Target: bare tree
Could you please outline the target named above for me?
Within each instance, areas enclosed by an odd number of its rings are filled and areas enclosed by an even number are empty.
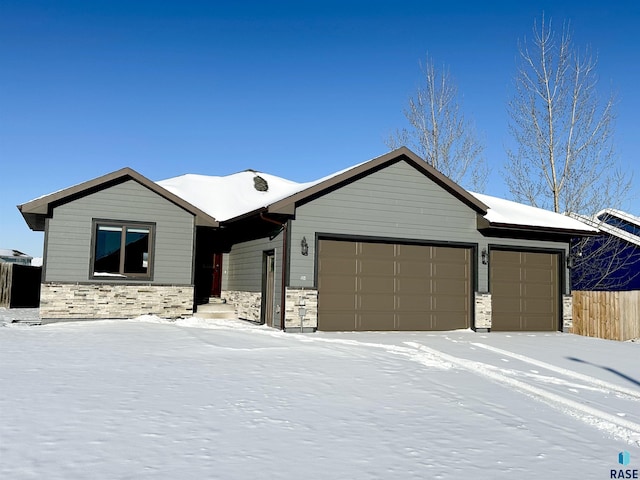
[[[418,88],[414,97],[410,98],[408,107],[404,113],[411,128],[398,131],[388,139],[387,144],[391,149],[405,145],[420,155],[425,161],[457,183],[482,191],[486,182],[487,168],[482,156],[483,146],[477,139],[473,124],[465,120],[457,100],[457,88],[447,68],[443,67],[441,71],[436,70],[433,61],[427,56],[426,63],[421,66],[424,84]]]
[[[543,17],[539,26],[535,21],[532,40],[520,45],[520,66],[515,79],[516,94],[508,106],[511,121],[509,128],[517,146],[507,150],[508,159],[505,180],[515,200],[560,212],[592,214],[606,207],[617,207],[628,193],[632,184],[629,176],[616,167],[612,133],[615,99],[613,95],[602,102],[595,88],[598,80],[596,73],[597,59],[588,52],[580,53],[572,48],[569,29],[564,27],[559,40]]]
[[[613,145],[614,95],[602,100],[596,89],[598,78],[596,74],[597,59],[589,51],[579,52],[573,48],[568,25],[563,26],[559,39],[543,15],[540,23],[534,22],[533,37],[519,45],[520,63],[515,80],[515,95],[509,103],[510,131],[515,141],[515,148],[507,150],[508,160],[505,173],[505,181],[515,200],[561,213],[585,215],[590,218],[603,208],[618,208],[630,191],[632,176],[617,166]],[[624,243],[614,237],[596,239],[585,238],[574,242],[574,258],[582,279],[593,288],[610,288],[618,281],[614,271],[622,269],[631,259],[625,255]]]

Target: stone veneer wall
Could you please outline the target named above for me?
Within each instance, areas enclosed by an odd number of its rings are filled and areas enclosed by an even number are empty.
[[[316,289],[294,288],[288,287],[286,291],[285,328],[285,330],[300,330],[300,317],[299,312],[301,300],[303,300],[306,313],[302,322],[303,331],[316,331],[318,324],[318,293]]]
[[[490,329],[492,324],[492,311],[491,294],[489,293],[475,292],[475,326],[476,330],[481,329]]]
[[[237,318],[257,322],[261,322],[261,310],[262,294],[259,292],[233,291],[221,291],[221,296],[226,302],[235,306]]]
[[[573,325],[573,297],[570,295],[563,295],[563,325],[562,332],[572,333]]]
[[[60,283],[54,282],[41,284],[40,317],[44,319],[89,319],[132,318],[147,314],[167,318],[187,317],[193,315],[194,290],[193,286],[185,286],[130,284],[80,284]]]

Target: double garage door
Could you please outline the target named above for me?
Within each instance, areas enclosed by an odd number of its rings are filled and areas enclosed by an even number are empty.
[[[472,316],[472,249],[467,247],[458,247],[348,241],[323,239],[319,241],[318,262],[318,329],[325,331],[413,331],[462,329],[470,327]],[[492,295],[492,329],[497,331],[558,330],[559,321],[558,310],[558,254],[492,250],[490,261],[490,284]]]
[[[448,330],[470,327],[471,291],[471,249],[433,246],[328,240],[320,240],[318,256],[318,329],[326,331],[382,330]]]

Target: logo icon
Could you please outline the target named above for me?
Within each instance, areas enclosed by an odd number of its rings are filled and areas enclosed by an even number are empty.
[[[618,455],[618,462],[622,465],[627,466],[630,462],[630,454],[627,450],[620,452]]]

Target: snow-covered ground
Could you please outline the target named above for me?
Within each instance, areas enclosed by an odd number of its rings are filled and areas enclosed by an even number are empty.
[[[205,321],[194,319],[171,322],[148,316],[130,321],[98,321],[29,326],[6,323],[17,317],[27,319],[35,312],[0,309],[0,478],[7,479],[375,479],[461,479],[610,478],[610,469],[640,469],[640,344],[605,341],[566,334],[478,334],[468,331],[433,333],[285,333],[239,321]],[[632,462],[626,466],[618,465],[618,451],[629,450]]]

